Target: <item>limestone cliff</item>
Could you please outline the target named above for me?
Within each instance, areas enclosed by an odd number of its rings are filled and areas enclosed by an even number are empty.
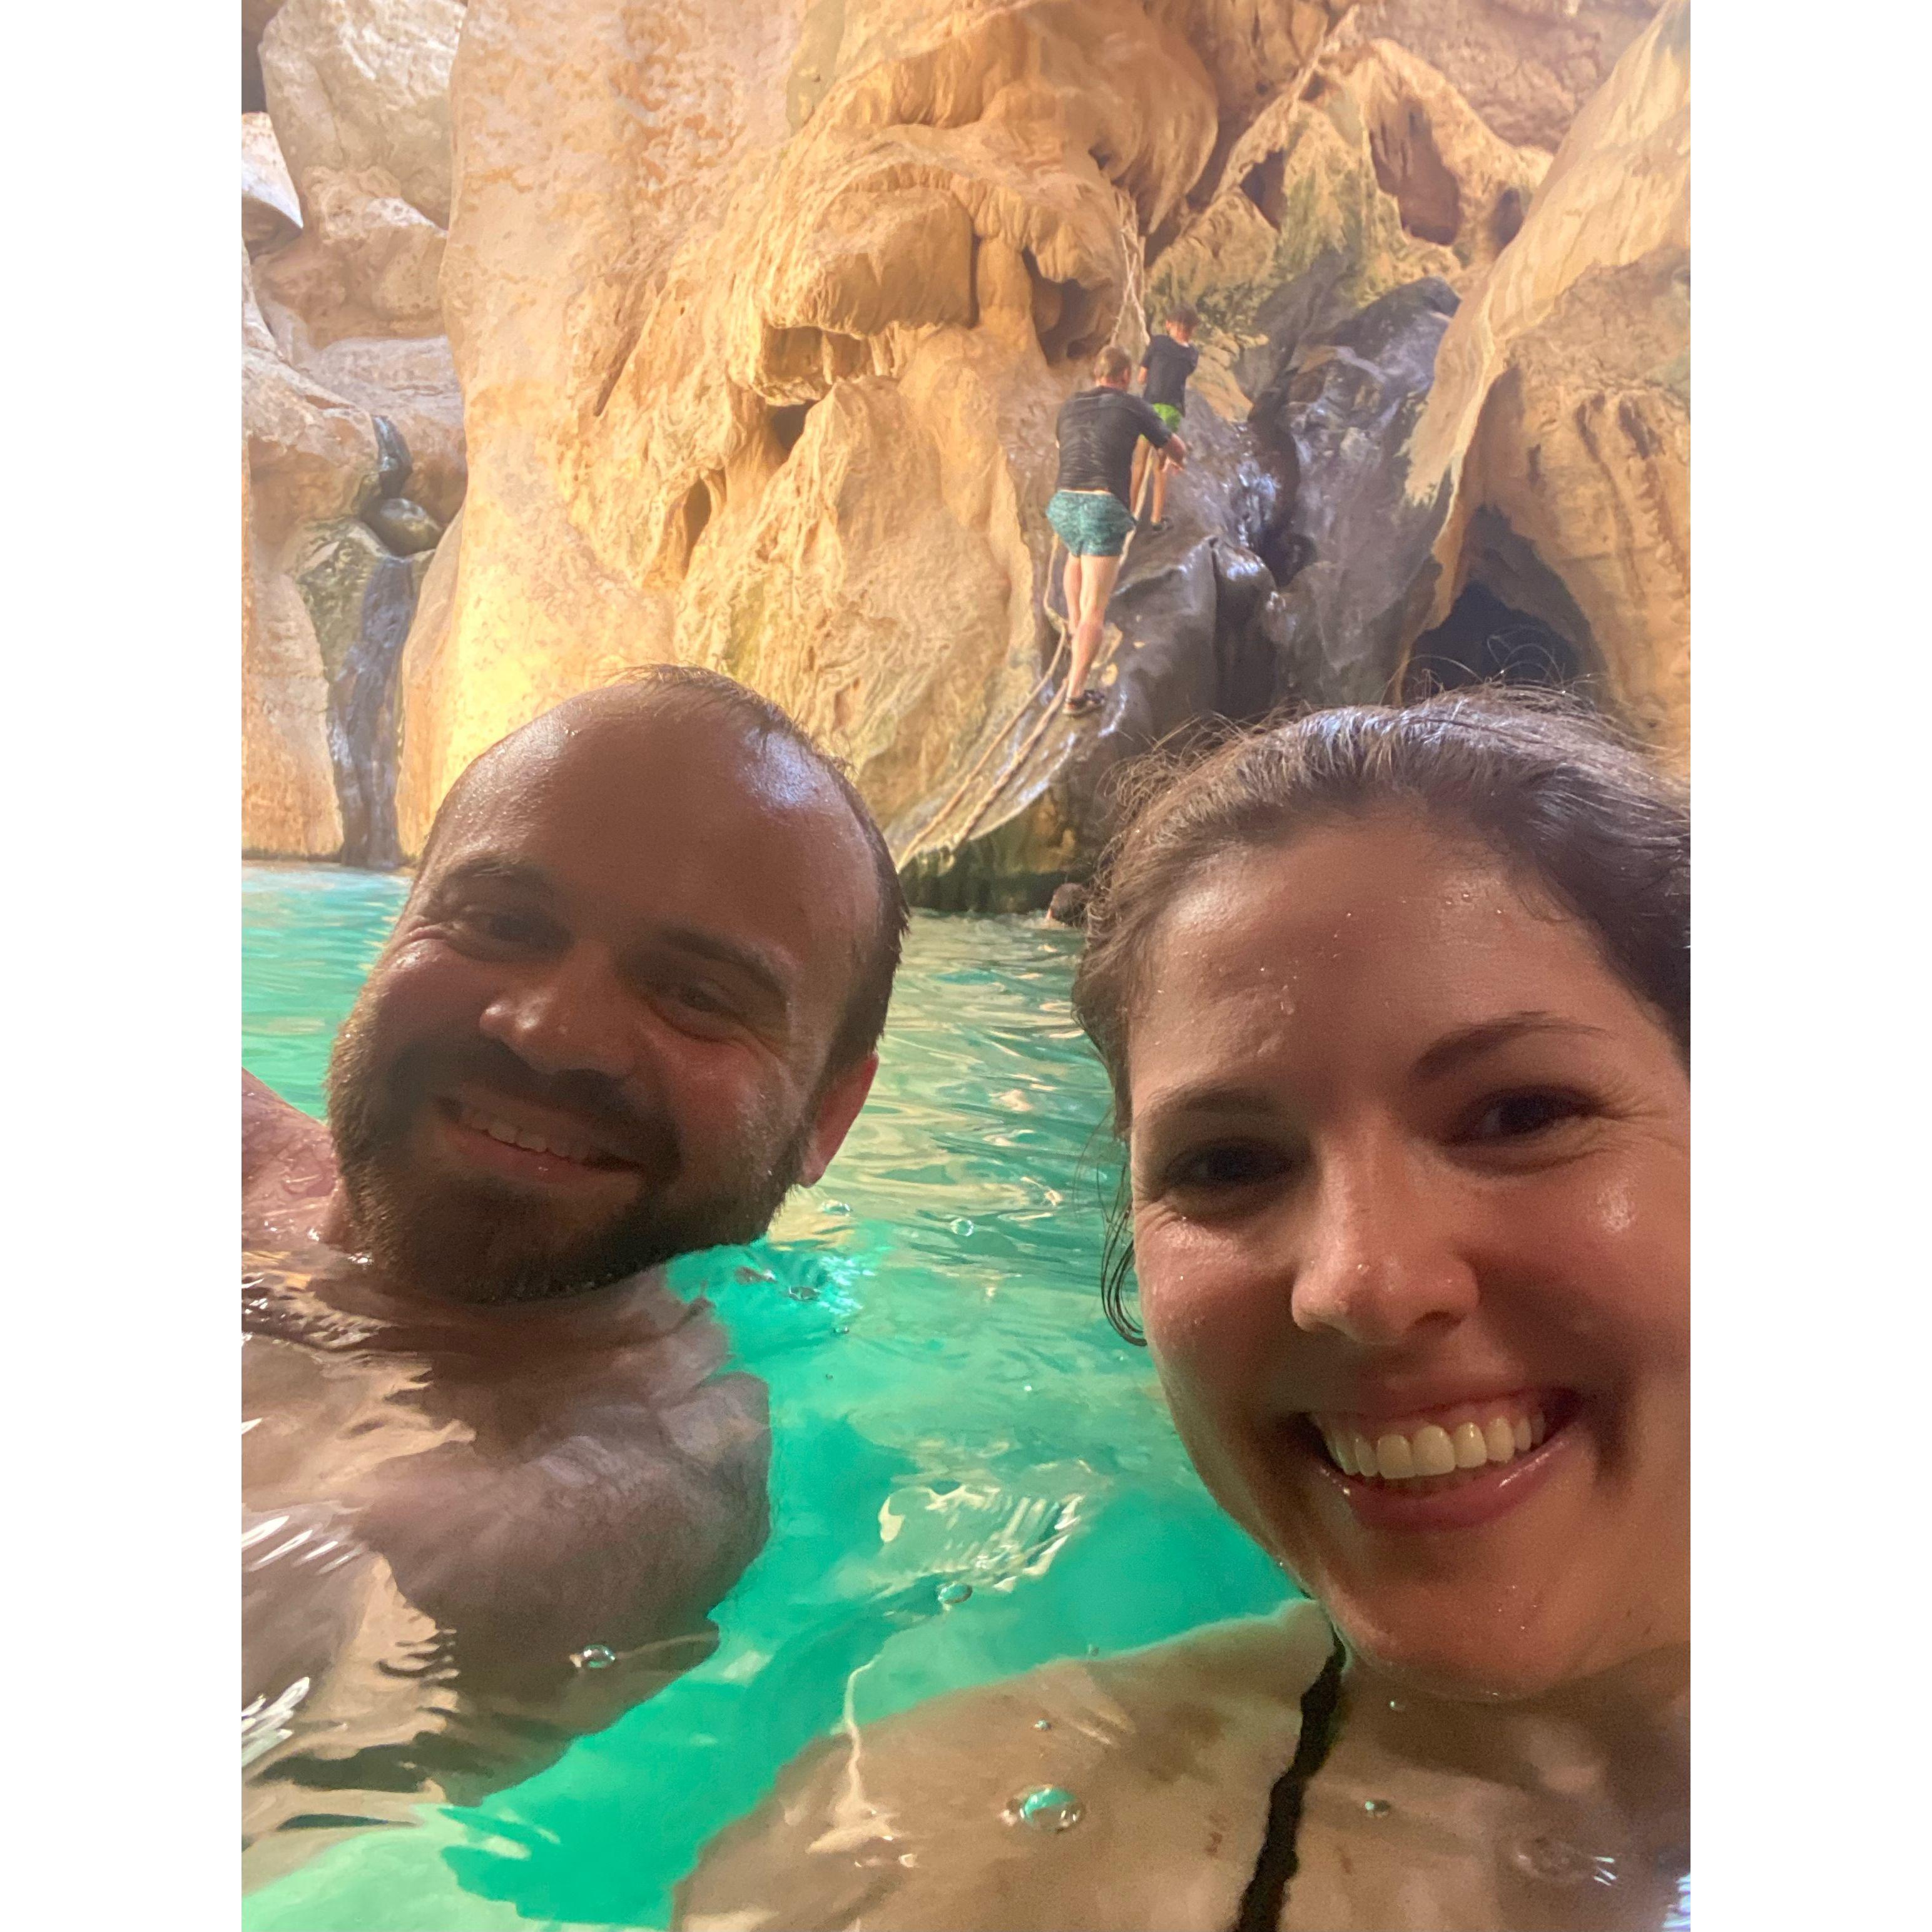
[[[438,286],[451,193],[447,80],[464,12],[454,0],[290,0],[244,9],[242,134],[244,508],[243,664],[244,850],[386,865],[400,856],[394,822],[394,675],[427,557],[466,488],[460,388],[441,321]]]
[[[395,762],[395,840],[412,852],[452,777],[482,748],[553,701],[635,664],[672,658],[724,668],[778,699],[850,763],[924,898],[958,905],[1028,902],[1088,862],[1106,829],[1106,772],[1154,737],[1201,721],[1480,672],[1498,629],[1532,634],[1554,674],[1585,674],[1667,737],[1682,736],[1684,281],[1683,7],[1621,0],[290,0],[258,32],[263,94],[286,174],[251,132],[244,202],[260,331],[250,337],[252,476],[251,838],[266,849],[319,851],[382,774],[334,754],[333,799],[318,784],[316,746],[348,704],[278,585],[316,622],[370,635],[377,566],[442,533],[416,603],[391,712],[358,712]],[[1137,348],[1174,298],[1205,318],[1185,432],[1199,456],[1171,499],[1168,532],[1136,542],[1109,618],[1104,715],[1083,731],[1046,715],[1058,639],[1050,532],[1054,413],[1106,340]],[[385,508],[377,418],[407,443],[418,521]]]

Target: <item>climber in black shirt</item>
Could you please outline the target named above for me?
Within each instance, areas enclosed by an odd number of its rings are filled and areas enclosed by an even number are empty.
[[[1199,350],[1191,342],[1199,319],[1192,308],[1178,304],[1167,314],[1165,334],[1151,338],[1140,364],[1143,376],[1143,398],[1171,430],[1178,428],[1184,410],[1186,382],[1198,363]],[[1132,482],[1132,502],[1138,506],[1142,500],[1143,472],[1150,454],[1155,465],[1150,533],[1159,533],[1163,528],[1168,466],[1165,452],[1138,450]]]
[[[1046,507],[1048,520],[1068,550],[1065,580],[1067,620],[1072,632],[1072,655],[1064,706],[1070,715],[1084,715],[1100,708],[1100,694],[1086,689],[1086,679],[1101,639],[1104,613],[1134,521],[1128,494],[1135,449],[1142,436],[1170,454],[1178,467],[1186,455],[1184,442],[1148,404],[1127,392],[1132,364],[1124,351],[1111,345],[1100,351],[1094,365],[1096,386],[1076,393],[1061,407],[1057,422],[1060,468],[1055,493]]]

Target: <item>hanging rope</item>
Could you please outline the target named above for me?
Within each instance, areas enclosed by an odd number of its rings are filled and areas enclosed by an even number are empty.
[[[1072,612],[1064,617],[1053,610],[1052,598],[1061,542],[1056,531],[1049,551],[1042,600],[1043,614],[1056,632],[1056,645],[1046,673],[1013,713],[993,734],[976,760],[920,833],[899,864],[949,842],[956,848],[964,843],[1016,773],[1022,768],[1061,708],[1053,701],[1058,670],[1070,644]],[[1121,212],[1124,298],[1110,340],[1118,343],[1124,326],[1133,320],[1144,337],[1144,249],[1132,197],[1114,185]],[[939,835],[991,757],[1043,695],[1048,700],[1046,710],[1017,750],[1000,767],[950,842]],[[1140,489],[1130,509],[1135,523],[1123,545],[1116,586],[1124,572],[1153,483],[1152,458],[1144,468]],[[1089,681],[1096,678],[1117,654],[1120,635],[1117,629],[1089,668]]]

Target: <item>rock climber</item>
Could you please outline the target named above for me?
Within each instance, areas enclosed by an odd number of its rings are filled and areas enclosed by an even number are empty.
[[[333,1048],[326,1128],[244,1075],[243,1096],[244,1741],[250,1837],[287,1825],[368,1822],[423,1800],[462,1802],[530,1771],[703,1658],[717,1640],[706,1616],[762,1546],[768,1525],[766,1392],[750,1375],[721,1372],[727,1344],[707,1303],[673,1293],[662,1265],[683,1252],[755,1238],[790,1189],[819,1179],[867,1096],[908,916],[891,857],[858,793],[784,713],[726,677],[668,666],[570,699],[500,742],[463,772],[437,814],[406,903]]]
[[[1141,361],[1143,398],[1171,430],[1178,430],[1184,410],[1186,382],[1198,363],[1199,352],[1191,340],[1199,321],[1196,310],[1182,303],[1170,309],[1166,319],[1164,334],[1151,338]],[[1150,535],[1163,532],[1168,464],[1166,453],[1144,443],[1136,448],[1130,502],[1137,507],[1142,500],[1142,484],[1147,462],[1154,461],[1151,514],[1145,527]]]
[[[1048,519],[1068,550],[1064,580],[1068,623],[1072,632],[1072,660],[1063,708],[1069,716],[1083,716],[1099,710],[1101,694],[1087,688],[1086,680],[1100,643],[1104,614],[1133,523],[1129,489],[1135,448],[1142,436],[1169,456],[1177,468],[1185,461],[1186,444],[1146,400],[1129,392],[1131,359],[1116,345],[1100,350],[1092,366],[1095,386],[1075,393],[1062,406],[1057,421],[1059,466],[1056,489],[1047,506]]]

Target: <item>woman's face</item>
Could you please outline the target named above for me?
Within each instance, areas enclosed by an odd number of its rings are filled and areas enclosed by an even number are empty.
[[[1282,849],[1233,854],[1199,874],[1159,927],[1130,1028],[1131,1161],[1136,1262],[1146,1330],[1182,1437],[1216,1497],[1323,1603],[1355,1649],[1438,1695],[1530,1695],[1688,1636],[1688,1079],[1670,1034],[1601,960],[1590,933],[1483,852],[1395,813],[1310,832]]]

